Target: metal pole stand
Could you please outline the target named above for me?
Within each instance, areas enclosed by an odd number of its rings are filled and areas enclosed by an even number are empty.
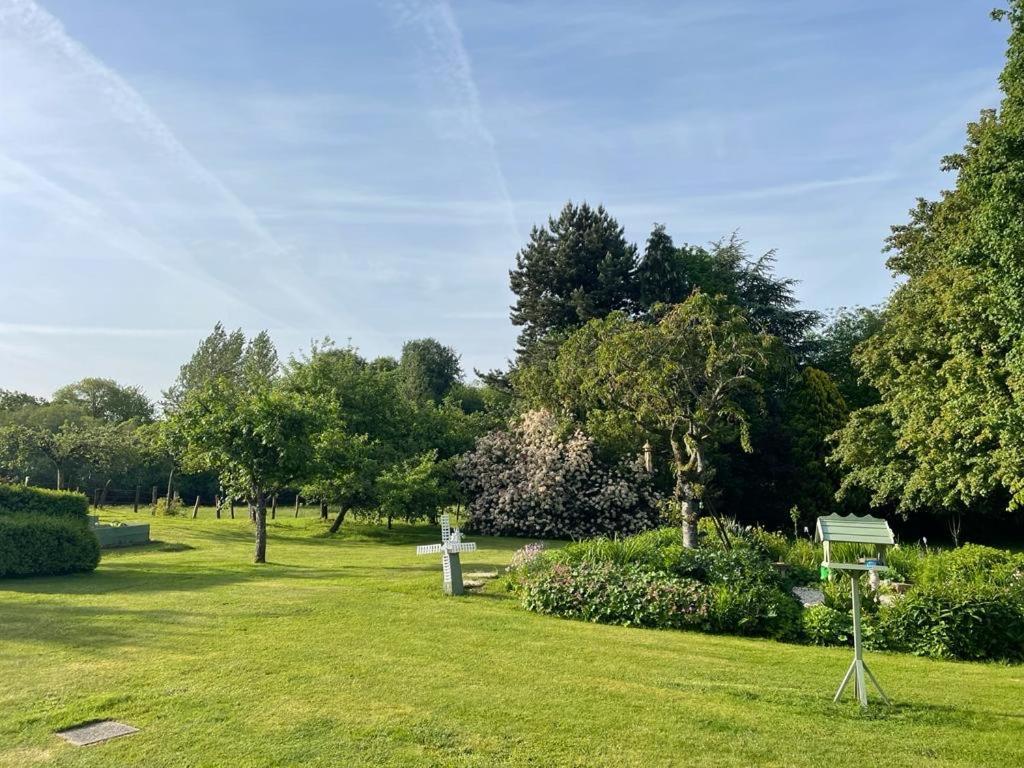
[[[868,704],[865,676],[873,683],[885,704],[891,703],[863,659],[863,653],[861,631],[861,620],[859,574],[855,571],[851,571],[852,597],[852,606],[855,652],[854,659],[847,672],[833,699],[837,704],[851,678],[855,680],[855,695],[861,707],[866,708]]]

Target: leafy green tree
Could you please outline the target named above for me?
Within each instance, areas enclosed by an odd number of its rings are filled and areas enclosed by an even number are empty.
[[[783,479],[789,503],[795,504],[809,519],[834,512],[836,505],[834,495],[840,482],[825,461],[829,452],[827,437],[844,425],[848,415],[848,409],[838,388],[827,373],[812,367],[805,367],[797,377],[785,401],[785,418],[779,426],[787,441],[788,477]]]
[[[180,406],[186,395],[191,391],[200,389],[209,382],[222,377],[236,378],[240,375],[246,342],[245,336],[240,328],[229,333],[219,321],[209,336],[202,341],[188,362],[182,365],[175,381],[170,388],[163,393],[165,410],[171,412]]]
[[[322,411],[318,405],[305,400],[274,382],[252,387],[241,387],[225,376],[189,392],[168,421],[184,448],[183,461],[188,469],[215,471],[230,491],[248,499],[254,510],[255,543],[254,563],[266,563],[266,510],[268,498],[278,490],[302,480],[313,464],[318,444],[323,434]]]
[[[568,202],[556,218],[549,218],[548,226],[532,228],[529,243],[516,255],[516,268],[510,272],[511,289],[518,296],[510,314],[513,324],[524,327],[519,338],[520,355],[532,352],[535,345],[553,334],[568,332],[595,318],[600,318],[615,310],[626,310],[633,304],[633,274],[636,264],[636,248],[625,241],[623,228],[600,206],[595,209],[585,203],[578,205]]]
[[[955,187],[935,201],[918,201],[907,224],[895,227],[888,243],[890,269],[904,278],[883,313],[881,326],[854,354],[867,382],[879,392],[880,402],[855,411],[838,435],[834,458],[844,472],[843,492],[859,487],[869,490],[874,504],[894,503],[903,513],[918,509],[950,510],[1004,499],[1012,509],[1024,503],[1024,230],[1024,82],[1024,1],[1011,0],[1008,10],[995,14],[1011,23],[1007,61],[999,81],[1004,95],[999,110],[987,110],[968,128],[965,150],[944,159],[943,168],[957,172]]]
[[[152,420],[154,415],[153,405],[139,387],[121,385],[111,379],[88,377],[60,388],[53,395],[52,402],[70,404],[79,406],[92,417],[110,423],[119,423],[129,421],[144,423]]]
[[[809,339],[807,359],[812,366],[827,373],[834,382],[849,409],[856,409],[878,403],[879,395],[875,388],[863,380],[853,360],[855,350],[882,326],[882,309],[866,307],[855,307],[838,309],[822,329],[812,334]]]
[[[771,337],[753,330],[745,316],[721,297],[713,297],[697,292],[681,304],[662,310],[654,323],[633,321],[620,312],[592,321],[571,336],[558,355],[556,379],[559,395],[570,409],[582,408],[633,420],[644,431],[662,438],[671,448],[675,498],[683,521],[684,546],[697,546],[696,525],[702,506],[713,506],[713,493],[709,491],[716,473],[710,457],[717,446],[735,440],[750,451],[748,406],[742,394],[759,390],[758,376],[767,366]],[[728,540],[719,517],[715,515],[723,539]]]
[[[19,410],[27,406],[33,406],[44,405],[46,400],[23,392],[12,390],[8,390],[0,388],[0,414],[13,411]]]
[[[401,357],[397,369],[406,397],[414,401],[430,401],[434,403],[440,403],[447,393],[461,380],[462,372],[458,354],[450,347],[444,346],[434,339],[426,338],[406,342],[403,346]]]

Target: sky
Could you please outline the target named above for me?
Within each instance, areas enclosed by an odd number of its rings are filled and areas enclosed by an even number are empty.
[[[655,222],[665,224],[677,242],[703,244],[737,230],[754,254],[776,248],[779,274],[798,279],[803,303],[819,309],[882,302],[893,286],[881,249],[890,226],[902,222],[917,196],[933,197],[953,180],[939,171],[939,158],[962,147],[965,123],[996,103],[1007,28],[988,19],[993,0],[739,0],[648,2],[243,0],[0,0],[0,387],[43,395],[85,376],[106,376],[159,395],[215,323],[270,332],[284,358],[326,335],[369,356],[398,355],[404,340],[432,336],[459,351],[466,372],[504,365],[518,332],[508,320],[508,272],[531,230],[571,200],[603,203],[640,245]]]

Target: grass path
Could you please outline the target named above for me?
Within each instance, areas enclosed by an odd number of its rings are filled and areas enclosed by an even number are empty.
[[[742,639],[583,624],[529,614],[496,589],[456,599],[440,595],[438,561],[414,556],[414,545],[436,537],[425,528],[388,531],[348,525],[340,539],[321,539],[316,519],[279,519],[271,524],[267,567],[250,566],[251,541],[247,520],[153,519],[153,536],[171,546],[109,553],[93,575],[0,581],[0,767],[57,766],[553,766],[919,766],[1024,766],[1024,667],[933,662],[896,654],[871,654],[870,664],[897,705],[862,713],[851,703],[833,707],[829,698],[849,662],[849,652]],[[101,717],[120,719],[142,728],[142,733],[84,749],[66,746],[53,731]],[[477,537],[481,549],[463,561],[467,571],[503,565],[521,541]]]

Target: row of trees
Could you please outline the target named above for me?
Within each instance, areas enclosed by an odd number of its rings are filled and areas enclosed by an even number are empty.
[[[710,513],[724,538],[724,515],[776,525],[870,504],[909,514],[918,511],[1006,510],[1024,503],[1024,188],[1024,0],[1015,0],[1001,17],[1012,24],[1001,106],[969,126],[967,147],[943,163],[958,174],[955,187],[936,201],[919,201],[909,223],[892,228],[890,268],[903,279],[884,308],[842,309],[828,319],[798,305],[792,280],[777,277],[773,252],[754,257],[735,235],[703,247],[675,243],[664,225],[655,225],[642,249],[626,241],[623,229],[603,207],[569,203],[544,226],[535,227],[510,273],[513,323],[523,329],[507,370],[478,374],[481,385],[464,384],[457,353],[431,339],[408,342],[399,357],[368,360],[327,340],[282,365],[269,336],[215,328],[165,393],[159,415],[139,390],[92,378],[61,389],[47,402],[20,393],[0,392],[0,464],[8,475],[43,477],[53,484],[84,486],[120,476],[168,476],[168,497],[176,473],[202,479],[225,496],[246,498],[255,512],[258,562],[265,558],[267,497],[286,488],[339,508],[330,530],[336,531],[350,511],[386,520],[427,516],[466,493],[479,530],[574,532],[644,527],[661,497],[670,498],[688,545],[696,544],[696,518]]]

